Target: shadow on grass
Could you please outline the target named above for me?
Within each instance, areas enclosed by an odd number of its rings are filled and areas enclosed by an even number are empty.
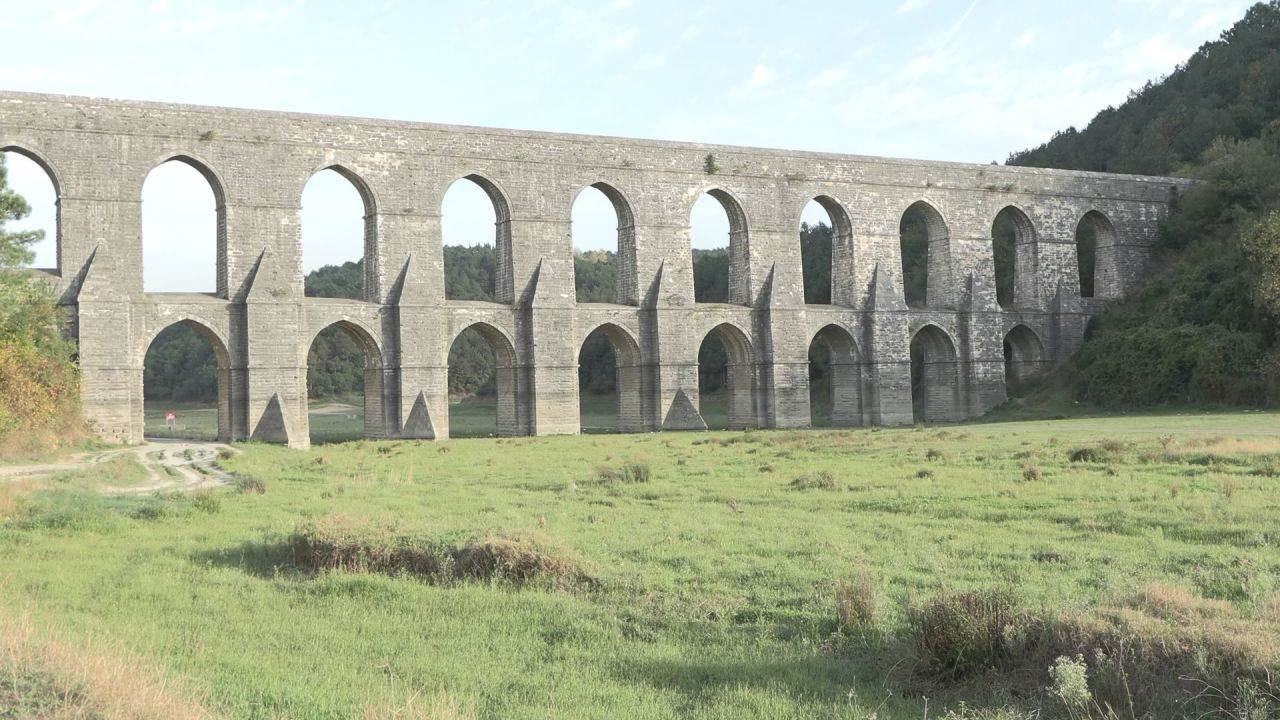
[[[721,705],[726,694],[739,693],[744,689],[785,694],[789,703],[796,707],[808,706],[812,717],[828,717],[835,708],[865,713],[914,713],[920,709],[915,697],[903,694],[892,678],[902,672],[886,662],[888,655],[883,649],[871,647],[874,641],[868,640],[866,652],[856,652],[854,648],[833,653],[817,653],[807,658],[782,660],[763,657],[745,661],[694,660],[629,662],[616,664],[613,669],[614,676],[629,683],[679,693],[682,698],[678,713],[682,717],[696,715]]]
[[[301,577],[307,574],[296,566],[291,545],[284,539],[273,541],[247,541],[234,546],[197,551],[191,555],[192,561],[198,564],[211,567],[234,569],[262,579],[274,579],[282,577]]]

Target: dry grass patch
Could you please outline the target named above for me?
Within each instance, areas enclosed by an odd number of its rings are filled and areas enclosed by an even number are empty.
[[[321,517],[302,526],[290,537],[289,545],[294,564],[298,567],[313,571],[331,570],[391,574],[433,575],[441,569],[440,555],[438,549],[423,541],[401,534],[394,524],[336,513]]]
[[[557,586],[571,585],[590,580],[579,571],[578,564],[563,546],[538,533],[530,531],[517,531],[509,533],[488,535],[456,551],[453,556],[455,571],[459,577],[487,581],[499,580],[519,584],[539,582]]]
[[[295,567],[315,572],[330,571],[422,576],[432,582],[447,583],[456,579],[506,582],[517,585],[536,584],[558,587],[594,582],[579,570],[579,565],[565,547],[538,532],[524,530],[490,533],[459,548],[430,537],[403,533],[392,523],[334,513],[304,524],[290,537],[289,546]]]
[[[1016,696],[1035,697],[1057,680],[1048,674],[1065,657],[1087,677],[1088,706],[1124,712],[1123,716],[1180,717],[1188,708],[1207,715],[1230,712],[1255,698],[1269,698],[1280,692],[1273,679],[1280,675],[1280,623],[1263,611],[1247,618],[1229,603],[1202,598],[1177,585],[1153,584],[1123,601],[1085,611],[1056,615],[1019,608],[1015,595],[1006,589],[940,593],[908,611],[909,633],[925,676],[946,683],[980,677]]]
[[[72,646],[43,637],[29,618],[0,611],[0,716],[52,720],[158,720],[215,718],[219,716],[207,709],[197,695],[143,664],[140,660],[122,651],[111,649]]]
[[[877,593],[874,580],[864,564],[859,563],[851,577],[837,581],[835,590],[837,618],[840,629],[845,631],[865,628],[873,625],[877,604]]]

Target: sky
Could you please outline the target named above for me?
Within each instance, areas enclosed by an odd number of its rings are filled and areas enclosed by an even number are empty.
[[[1241,17],[1252,3],[1239,0],[1002,0],[891,0],[880,2],[610,0],[551,2],[365,0],[361,3],[145,0],[136,2],[0,0],[7,27],[1,89],[499,127],[985,163],[1042,143],[1060,128],[1084,126],[1101,108],[1122,103],[1131,90],[1164,75]],[[213,197],[202,177],[186,166],[171,162],[152,171],[143,187],[144,284],[148,291],[212,291],[214,284]],[[345,180],[328,171],[315,176],[302,195],[304,269],[358,258],[363,248],[360,198]],[[441,204],[446,244],[493,242],[493,210],[479,188],[460,180]],[[604,195],[588,189],[574,206],[573,239],[577,249],[614,249],[616,218]],[[37,166],[8,152],[10,184],[33,204],[33,217],[9,228],[41,227],[54,237],[53,189]],[[715,201],[704,197],[690,214],[694,247],[724,246],[728,223]],[[52,241],[38,248],[37,267],[53,266]],[[827,219],[813,203],[802,217],[811,223]]]

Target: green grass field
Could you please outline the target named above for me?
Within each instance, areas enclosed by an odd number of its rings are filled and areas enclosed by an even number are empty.
[[[0,526],[0,605],[28,612],[64,637],[112,640],[195,685],[216,709],[236,718],[355,718],[375,703],[448,696],[483,718],[866,718],[910,718],[939,717],[960,698],[1000,704],[977,687],[908,692],[888,679],[903,676],[904,605],[944,588],[1012,587],[1028,606],[1066,610],[1114,600],[1155,581],[1173,582],[1252,614],[1280,590],[1277,519],[1280,515],[1280,414],[1238,413],[959,425],[941,428],[690,433],[340,444],[302,452],[251,444],[224,465],[265,485],[266,493],[114,500],[70,490],[33,493]],[[300,524],[331,513],[374,519],[410,534],[457,540],[494,531],[530,530],[564,545],[596,583],[573,590],[533,589],[469,581],[439,586],[411,577],[332,572],[314,576],[295,569],[286,541]],[[872,581],[878,608],[873,625],[851,634],[837,628],[834,586],[861,568]],[[630,485],[600,478],[625,463],[649,464],[653,479]],[[793,480],[830,474],[832,488],[792,489]],[[1090,462],[1071,462],[1068,454],[1083,447],[1096,451]]]

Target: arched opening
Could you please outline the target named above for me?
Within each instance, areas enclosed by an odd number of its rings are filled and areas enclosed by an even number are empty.
[[[1076,227],[1076,249],[1081,297],[1119,298],[1121,294],[1121,283],[1118,273],[1118,239],[1113,225],[1109,219],[1099,211],[1093,210],[1085,214]]]
[[[307,297],[338,298],[377,301],[371,294],[375,284],[369,280],[374,269],[371,264],[376,240],[376,217],[370,192],[365,184],[352,172],[338,165],[314,173],[302,190],[300,218],[304,283],[304,293]]]
[[[490,181],[478,175],[472,174],[454,181],[445,192],[441,207],[441,225],[445,278],[445,295],[447,300],[479,300],[511,304],[514,300],[513,276],[511,253],[511,216],[509,206],[502,192]]]
[[[638,432],[644,430],[641,406],[641,371],[638,345],[628,332],[613,324],[604,324],[590,333],[581,346],[578,359],[580,426],[583,433],[612,432]]]
[[[60,272],[61,266],[59,253],[60,239],[59,230],[60,208],[59,194],[53,175],[44,164],[33,155],[19,148],[7,147],[0,151],[0,188],[5,188],[24,200],[30,213],[24,217],[7,221],[4,228],[7,233],[26,236],[25,249],[31,255],[26,266]]]
[[[1037,335],[1027,326],[1018,324],[1005,337],[1003,341],[1004,364],[1006,391],[1013,391],[1041,372],[1045,363],[1043,346]]]
[[[862,425],[862,372],[856,344],[852,336],[846,329],[833,324],[825,326],[814,337],[809,346],[809,383],[811,424],[815,427],[848,427]]]
[[[998,213],[992,224],[993,258],[997,300],[1002,308],[1033,308],[1038,305],[1037,276],[1037,247],[1034,227],[1025,213],[1014,206],[1007,206]]]
[[[735,199],[724,190],[712,189],[698,196],[690,211],[690,236],[694,285],[694,298],[696,302],[750,304],[748,239],[745,213]]]
[[[943,308],[952,307],[955,301],[951,278],[950,246],[949,231],[943,218],[936,208],[924,201],[917,201],[906,209],[900,222],[900,244],[902,263],[904,298],[908,306],[919,308]]]
[[[851,226],[847,214],[838,202],[827,196],[819,196],[809,201],[802,212],[800,226],[800,240],[804,301],[808,304],[852,304],[853,243]]]
[[[742,429],[756,427],[754,367],[750,343],[742,331],[732,325],[726,323],[713,328],[704,338],[700,346],[698,356],[699,384],[699,410],[709,429]]]
[[[451,344],[448,357],[449,405],[449,433],[451,437],[513,436],[520,433],[516,413],[515,359],[514,349],[504,334],[486,323],[476,323],[461,331]]]
[[[340,442],[364,438],[386,438],[383,414],[383,366],[381,353],[375,341],[364,329],[350,322],[340,321],[330,325],[317,334],[309,349],[307,363],[307,380],[310,436],[312,444]]]
[[[231,441],[231,422],[229,364],[228,352],[222,340],[209,328],[192,320],[183,320],[166,327],[153,338],[145,354],[143,368],[144,436],[150,438],[175,438],[212,441]]]
[[[179,292],[212,293],[225,297],[227,292],[224,267],[226,256],[224,199],[221,186],[211,171],[193,159],[179,156],[158,165],[147,174],[142,186],[141,223],[143,274],[143,289],[147,292]]]
[[[605,183],[595,183],[581,191],[575,199],[571,211],[571,235],[574,261],[576,302],[605,302],[634,305],[638,303],[634,230],[634,221],[629,205],[618,190]]]
[[[910,345],[913,413],[916,422],[948,422],[962,419],[960,399],[958,356],[954,343],[948,334],[936,325],[923,326],[913,337]]]

